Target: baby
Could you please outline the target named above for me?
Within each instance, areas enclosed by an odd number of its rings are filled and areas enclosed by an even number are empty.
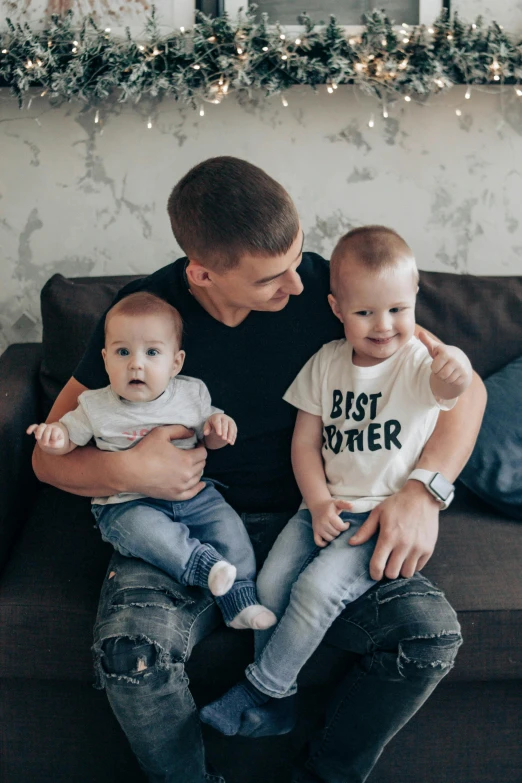
[[[110,385],[105,388],[85,391],[78,398],[79,406],[56,422],[30,425],[26,433],[34,433],[40,449],[54,455],[66,454],[94,438],[98,449],[120,451],[134,446],[155,427],[177,423],[195,431],[192,437],[173,442],[178,448],[192,448],[202,439],[207,449],[218,449],[235,443],[237,430],[234,420],[212,405],[208,389],[201,380],[179,374],[186,354],[181,348],[182,320],[176,309],[163,300],[147,292],[138,292],[123,298],[108,311],[105,323],[105,346],[102,353]],[[163,570],[183,584],[208,588],[215,597],[227,625],[237,629],[266,629],[277,621],[275,615],[259,604],[254,582],[256,563],[248,534],[239,516],[225,501],[210,479],[202,478],[206,485],[194,498],[179,502],[158,500],[135,493],[92,498],[92,511],[103,539],[111,543],[121,555],[140,558]]]
[[[256,659],[246,670],[246,679],[201,711],[201,719],[226,735],[248,734],[248,724],[255,725],[256,737],[285,732],[292,727],[280,728],[284,709],[272,701],[295,694],[297,675],[347,604],[358,598],[375,584],[368,571],[377,538],[350,547],[349,541],[376,506],[400,489],[408,479],[421,480],[445,509],[453,497],[453,487],[443,476],[414,468],[442,410],[449,410],[471,382],[472,367],[461,349],[440,344],[423,333],[415,338],[415,306],[419,277],[412,251],[395,231],[379,226],[368,226],[351,231],[338,242],[331,260],[331,292],[328,303],[344,326],[345,338],[325,344],[305,365],[283,397],[298,410],[292,445],[293,470],[304,499],[300,509],[281,532],[259,575],[257,582],[260,598],[280,619],[275,628],[256,635]]]

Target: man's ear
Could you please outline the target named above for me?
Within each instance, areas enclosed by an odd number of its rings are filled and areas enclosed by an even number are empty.
[[[173,369],[171,376],[172,378],[179,374],[183,366],[184,361],[186,356],[184,349],[177,352],[174,358]]]
[[[328,297],[328,301],[333,312],[336,317],[342,322],[343,322],[343,320],[337,301],[333,295],[329,293]]]
[[[210,280],[209,270],[202,265],[197,261],[190,259],[186,269],[186,274],[190,284],[199,287],[207,287],[213,284],[211,278]]]

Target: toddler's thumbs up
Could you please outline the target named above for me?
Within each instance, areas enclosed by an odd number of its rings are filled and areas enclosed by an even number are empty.
[[[438,352],[438,348],[440,347],[440,343],[423,331],[419,331],[418,335],[418,339],[423,343],[428,350],[431,357],[434,358]]]

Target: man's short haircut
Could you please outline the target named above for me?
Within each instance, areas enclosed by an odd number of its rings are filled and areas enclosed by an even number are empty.
[[[333,251],[330,263],[330,278],[332,294],[336,295],[340,288],[342,267],[347,262],[358,263],[370,271],[377,273],[394,267],[403,262],[411,263],[417,283],[418,281],[418,274],[413,253],[402,237],[395,230],[379,225],[369,225],[352,229],[339,240]]]
[[[168,212],[175,238],[187,257],[214,271],[224,272],[237,267],[243,256],[273,257],[285,254],[296,239],[299,229],[299,220],[296,208],[285,189],[261,169],[246,161],[231,156],[222,156],[208,159],[193,167],[175,186],[168,200]]]
[[[159,315],[171,321],[173,329],[178,345],[181,346],[183,330],[183,322],[178,310],[163,299],[149,292],[142,291],[140,292],[132,293],[118,301],[108,312],[105,319],[105,337],[107,334],[107,330],[110,319],[115,315],[123,315],[135,317],[154,315]]]

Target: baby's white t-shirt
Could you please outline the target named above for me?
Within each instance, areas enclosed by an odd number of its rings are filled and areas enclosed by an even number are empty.
[[[195,434],[189,438],[172,441],[175,446],[185,449],[193,448],[203,437],[203,426],[210,415],[223,411],[212,406],[209,392],[203,381],[189,376],[179,375],[170,380],[166,389],[157,399],[147,402],[135,402],[120,398],[110,386],[99,389],[85,391],[78,398],[79,407],[61,417],[60,422],[66,426],[71,441],[80,446],[86,445],[93,437],[98,448],[108,451],[123,451],[135,445],[154,428],[166,425],[179,424],[194,430]],[[126,493],[103,498],[93,498],[92,502],[97,504],[118,503],[145,497],[139,493]]]
[[[431,391],[430,380],[432,359],[424,345],[414,336],[410,341],[392,356],[379,364],[369,367],[359,367],[352,363],[353,348],[345,339],[333,341],[323,346],[304,366],[284,395],[284,400],[306,412],[321,417],[323,424],[323,443],[322,452],[328,488],[332,496],[353,502],[352,513],[368,512],[387,497],[399,491],[414,468],[427,441],[434,429],[440,410],[450,410],[458,400],[437,400]],[[300,508],[307,508],[304,500]]]

